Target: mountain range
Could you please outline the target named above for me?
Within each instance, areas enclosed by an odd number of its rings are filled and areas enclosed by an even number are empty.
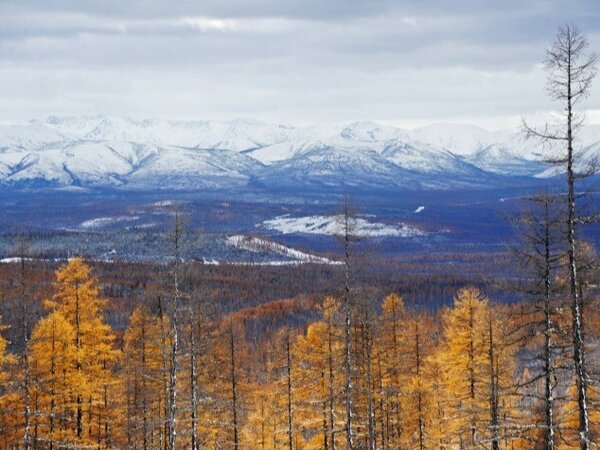
[[[437,124],[410,130],[369,122],[298,127],[266,123],[249,119],[197,121],[122,118],[101,116],[51,117],[44,120],[35,120],[25,123],[0,125],[0,185],[17,187],[113,187],[127,189],[218,189],[241,188],[248,186],[278,189],[319,188],[376,188],[441,189],[476,188],[531,183],[557,175],[557,171],[544,164],[542,160],[556,153],[554,149],[545,147],[515,131],[490,132],[471,125]],[[583,130],[579,144],[586,158],[590,159],[600,155],[600,126],[589,126]]]

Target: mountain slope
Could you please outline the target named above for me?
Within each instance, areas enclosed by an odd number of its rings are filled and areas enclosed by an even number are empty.
[[[560,171],[550,171],[541,161],[557,151],[524,139],[522,135],[506,131],[490,132],[474,126],[441,124],[410,130],[369,122],[298,127],[266,123],[249,119],[218,121],[114,118],[101,116],[63,117],[50,116],[45,121],[0,125],[0,183],[5,185],[96,186],[114,186],[139,189],[221,189],[257,186],[276,189],[309,187],[313,188],[444,189],[512,185],[515,181],[535,183],[535,179],[558,175]],[[591,160],[600,155],[600,126],[584,128],[580,143],[586,159]]]

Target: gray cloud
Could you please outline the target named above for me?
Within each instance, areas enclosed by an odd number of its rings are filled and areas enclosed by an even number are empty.
[[[600,6],[596,0],[505,1],[501,2],[468,1],[354,0],[202,0],[65,1],[0,0],[0,120],[18,120],[50,114],[98,113],[128,115],[220,118],[251,116],[273,121],[302,122],[372,119],[398,123],[440,120],[484,120],[499,126],[523,114],[538,113],[552,108],[544,93],[544,75],[538,64],[558,25],[568,20],[579,25],[588,35],[593,46],[600,51]],[[600,110],[600,95],[593,95],[587,106]]]

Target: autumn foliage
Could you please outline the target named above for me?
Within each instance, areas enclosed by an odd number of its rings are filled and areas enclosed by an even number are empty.
[[[301,449],[345,449],[344,312],[341,300],[331,295],[318,300],[277,301],[272,309],[266,306],[225,314],[202,300],[184,278],[180,294],[178,333],[174,334],[172,297],[168,292],[151,291],[134,306],[124,333],[114,331],[106,319],[107,301],[88,264],[76,257],[56,271],[52,292],[43,302],[45,313],[32,329],[25,348],[14,354],[8,353],[8,340],[0,337],[0,408],[0,448],[47,449],[97,448],[166,449],[176,435],[176,448]],[[351,407],[354,447],[359,449],[539,449],[544,425],[539,367],[528,358],[541,343],[537,338],[525,339],[536,315],[520,306],[494,304],[476,287],[459,288],[452,305],[435,311],[417,310],[407,307],[401,296],[393,293],[379,300],[357,291],[351,303]],[[575,390],[567,367],[556,380],[556,429],[561,435],[556,448],[575,448],[577,420]],[[298,313],[300,302],[313,316],[303,323],[292,324],[285,319]],[[593,389],[592,431],[597,432],[600,409],[595,409],[597,394]],[[173,404],[176,416],[174,434],[169,419]],[[261,322],[266,326],[262,339],[254,333]],[[180,343],[174,358],[173,341],[176,337]]]

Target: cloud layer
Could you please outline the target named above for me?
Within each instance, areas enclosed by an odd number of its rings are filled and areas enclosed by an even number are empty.
[[[406,125],[442,120],[471,121],[497,128],[511,124],[522,114],[539,114],[552,108],[544,93],[545,77],[539,62],[559,23],[574,22],[586,32],[593,47],[600,52],[600,5],[596,0],[484,2],[480,1],[338,0],[200,0],[66,1],[0,0],[0,120],[20,120],[52,114],[98,113],[142,116],[224,118],[251,116],[266,120],[301,123],[371,119]],[[596,87],[587,107],[600,110],[600,89]]]

